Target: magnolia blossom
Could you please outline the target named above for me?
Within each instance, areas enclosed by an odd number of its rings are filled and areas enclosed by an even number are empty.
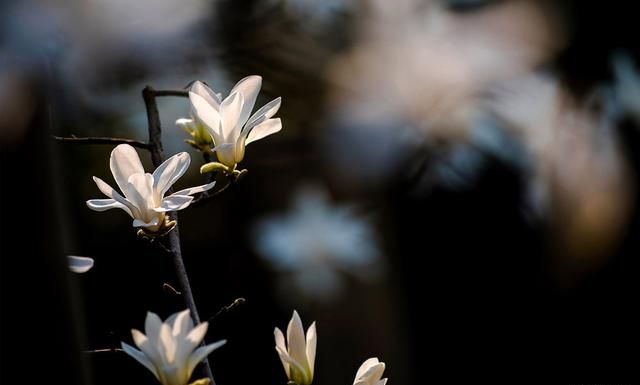
[[[140,351],[123,342],[121,344],[124,351],[153,373],[162,385],[186,385],[190,378],[195,367],[212,352],[226,343],[226,339],[207,345],[198,347],[203,340],[207,331],[208,323],[204,322],[194,327],[189,310],[185,310],[171,316],[163,323],[157,315],[151,312],[147,313],[145,324],[145,334],[135,329],[131,330],[134,342]]]
[[[94,264],[94,260],[88,257],[72,256],[67,256],[68,260],[69,268],[72,272],[77,273],[84,273],[88,271],[92,268]]]
[[[380,255],[375,232],[368,221],[355,215],[348,207],[336,206],[331,203],[325,191],[317,188],[306,187],[296,193],[293,206],[287,213],[270,217],[259,222],[255,229],[255,243],[258,252],[278,270],[284,273],[284,285],[294,284],[299,292],[315,299],[326,300],[333,299],[343,286],[343,275],[347,274],[364,281],[376,278],[383,267],[380,262]]]
[[[189,93],[192,119],[179,119],[176,124],[189,132],[198,133],[204,127],[212,137],[215,147],[213,151],[217,154],[218,159],[224,166],[234,169],[236,164],[243,160],[245,150],[245,146],[251,143],[281,130],[282,126],[280,119],[271,117],[280,109],[281,97],[277,98],[268,103],[250,116],[262,83],[262,77],[253,75],[240,80],[233,88],[227,98],[223,99],[202,82],[196,81],[191,87]]]
[[[377,358],[370,358],[363,363],[358,370],[353,385],[385,385],[387,381],[387,378],[381,379],[385,368],[385,363],[379,362]]]
[[[97,211],[103,211],[114,208],[122,209],[133,218],[133,227],[142,228],[145,233],[151,234],[169,230],[175,225],[170,222],[166,212],[180,210],[188,207],[193,199],[192,195],[208,190],[214,186],[215,182],[208,184],[181,190],[167,197],[163,197],[167,191],[186,171],[190,163],[190,155],[185,152],[178,153],[165,161],[151,174],[145,172],[137,153],[134,148],[126,144],[120,144],[112,151],[110,159],[110,168],[116,182],[124,196],[119,193],[102,180],[94,176],[93,179],[102,193],[111,199],[93,199],[87,201],[87,206],[91,209]]]
[[[276,346],[275,348],[280,358],[288,379],[298,385],[307,385],[311,384],[313,380],[317,338],[315,322],[313,322],[307,331],[306,341],[302,322],[298,314],[294,309],[293,315],[288,325],[286,344],[284,335],[280,329],[276,327],[274,331]]]

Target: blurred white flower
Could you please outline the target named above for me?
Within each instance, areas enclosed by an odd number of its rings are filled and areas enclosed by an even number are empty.
[[[70,270],[75,273],[84,273],[88,271],[92,268],[94,264],[94,259],[87,257],[71,256],[67,256]]]
[[[145,324],[145,334],[135,329],[131,330],[134,343],[140,350],[134,348],[123,342],[121,344],[124,351],[153,373],[162,385],[186,385],[190,378],[195,367],[212,352],[226,343],[226,339],[207,345],[198,347],[203,340],[207,331],[208,323],[204,322],[194,327],[189,310],[185,310],[171,316],[163,323],[157,315],[151,312],[147,313]]]
[[[615,79],[614,90],[616,100],[621,110],[620,113],[627,114],[640,124],[640,74],[629,56],[625,55],[618,55],[614,57],[613,64]]]
[[[175,123],[184,129],[197,131],[198,125],[202,125],[209,133],[213,139],[218,160],[225,166],[232,170],[244,158],[245,146],[251,143],[281,130],[282,126],[280,118],[272,118],[281,106],[281,97],[277,98],[268,103],[250,116],[262,84],[262,77],[253,75],[240,80],[232,89],[229,96],[222,100],[221,96],[213,91],[204,83],[197,81],[192,85],[189,94],[192,111],[192,119],[180,119]]]
[[[316,327],[315,320],[310,326],[305,337],[303,325],[298,313],[294,310],[293,315],[288,325],[286,343],[285,338],[281,330],[276,327],[274,331],[276,346],[275,348],[280,358],[288,379],[298,385],[308,385],[312,383],[313,379],[317,340]]]
[[[342,281],[339,270],[364,280],[374,277],[379,273],[380,267],[376,235],[367,221],[357,217],[347,207],[338,207],[331,205],[325,193],[317,188],[306,188],[297,193],[293,206],[288,213],[268,218],[258,223],[255,229],[257,251],[277,269],[293,275],[293,283],[300,288],[302,292],[319,299],[329,299],[338,292],[342,285]]]
[[[358,370],[353,385],[385,385],[387,381],[387,378],[381,379],[382,376],[385,369],[385,363],[379,362],[377,358],[370,358],[363,363]]]
[[[166,212],[180,210],[188,207],[193,199],[193,194],[203,192],[213,187],[216,182],[181,190],[167,197],[163,196],[186,171],[190,163],[190,156],[187,152],[178,153],[165,161],[151,174],[145,172],[137,153],[134,148],[126,144],[120,144],[112,151],[110,159],[110,168],[116,182],[125,196],[123,196],[99,178],[93,177],[100,191],[111,199],[93,199],[87,201],[87,206],[91,209],[97,211],[103,211],[114,208],[122,209],[133,218],[133,227],[141,228],[145,234],[151,235],[158,232],[170,230],[175,224],[170,222]]]

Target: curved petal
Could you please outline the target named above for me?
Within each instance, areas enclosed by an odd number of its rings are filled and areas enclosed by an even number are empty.
[[[121,346],[124,352],[133,358],[153,373],[155,377],[159,380],[158,374],[152,362],[148,359],[144,353],[123,342],[122,341]]]
[[[383,379],[375,383],[374,385],[386,385],[388,379],[386,378]]]
[[[143,352],[152,363],[160,364],[162,361],[161,353],[158,349],[157,344],[152,343],[147,336],[146,337],[143,333],[136,329],[132,329],[131,332],[135,345]]]
[[[286,373],[287,377],[289,377],[289,364],[286,360],[282,358],[280,352],[287,352],[284,335],[280,329],[276,327],[274,330],[274,333],[276,345],[276,349],[279,355],[282,364]]]
[[[315,361],[317,340],[316,325],[315,320],[307,331],[306,338],[306,354],[309,366],[312,373],[314,372],[314,367]]]
[[[291,358],[302,365],[304,365],[308,362],[306,355],[306,345],[304,331],[302,322],[296,310],[294,310],[292,318],[289,323],[287,331],[288,352]]]
[[[145,218],[145,214],[152,208],[157,206],[155,199],[153,192],[153,186],[154,180],[152,174],[132,174],[123,191],[128,200],[139,209],[141,215],[141,219],[149,220],[149,218]]]
[[[215,181],[208,184],[198,186],[185,189],[178,191],[171,195],[191,195],[209,190],[215,186],[216,182]]]
[[[201,81],[196,81],[190,86],[190,91],[200,96],[209,103],[212,107],[218,111],[220,110],[220,106],[221,102],[220,97],[209,87]]]
[[[275,119],[270,119],[263,122],[254,127],[247,135],[246,145],[270,135],[276,133],[280,131],[282,127],[281,118],[273,118]]]
[[[185,152],[181,152],[172,156],[160,165],[153,173],[153,189],[156,195],[156,199],[161,200],[166,192],[187,170],[190,164],[191,159],[189,154]]]
[[[110,161],[110,168],[116,182],[122,191],[126,194],[125,187],[127,184],[130,177],[135,174],[144,174],[144,170],[139,157],[136,151],[132,146],[125,144],[120,144],[111,152]]]
[[[93,179],[100,191],[107,196],[113,199],[127,207],[131,216],[136,217],[140,215],[138,210],[133,203],[129,201],[121,195],[109,185],[99,178],[94,176]]]
[[[113,199],[94,199],[86,201],[87,206],[92,210],[102,212],[111,209],[118,208],[123,210],[133,218],[131,211],[128,207],[121,203]]]
[[[181,210],[189,206],[192,201],[193,201],[194,197],[189,195],[181,195],[173,194],[173,195],[163,198],[159,207],[152,209],[156,212],[160,212],[175,211]]]
[[[219,112],[202,97],[195,93],[189,91],[189,96],[192,107],[194,116],[201,124],[202,123],[212,136],[216,144],[223,142],[223,136],[221,130],[221,121]]]
[[[257,111],[253,115],[247,122],[244,127],[242,133],[246,135],[253,127],[267,120],[277,113],[281,105],[281,96],[268,103],[262,107]]]
[[[202,322],[190,331],[186,338],[190,342],[194,343],[194,347],[198,345],[204,338],[206,334],[208,327],[208,322]]]
[[[365,372],[371,367],[379,363],[378,359],[377,357],[373,357],[368,359],[364,362],[363,363],[358,370],[356,376],[356,380],[357,380],[362,377]]]
[[[217,349],[224,345],[228,341],[222,340],[205,346],[200,347],[193,352],[189,357],[187,365],[187,373],[189,378],[195,368],[198,364],[200,362],[212,352]]]
[[[230,95],[237,91],[242,97],[244,102],[242,106],[242,110],[239,116],[238,122],[240,127],[247,121],[255,104],[259,92],[262,84],[262,77],[255,75],[248,76],[240,80],[233,88],[230,93]]]
[[[291,371],[292,367],[296,370],[303,375],[305,375],[306,371],[302,366],[302,365],[295,360],[286,352],[281,350],[280,348],[276,347],[276,350],[282,362],[286,362],[290,366],[285,368],[288,378],[291,379]]]
[[[94,261],[92,258],[86,257],[72,256],[68,256],[68,261],[69,267],[72,272],[79,273],[84,273],[91,269],[94,265]]]
[[[240,136],[240,128],[242,125],[240,122],[240,116],[244,102],[243,96],[236,92],[234,92],[222,102],[220,109],[221,129],[224,143],[233,142]]]

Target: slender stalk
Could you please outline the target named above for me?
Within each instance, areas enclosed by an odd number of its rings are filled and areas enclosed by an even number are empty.
[[[131,139],[108,137],[77,137],[73,135],[69,137],[52,136],[54,140],[65,143],[86,144],[106,144],[113,145],[124,144],[128,144],[134,147],[145,149],[149,149],[149,144],[141,141]]]
[[[148,86],[143,89],[142,94],[145,104],[147,112],[149,139],[149,148],[154,166],[157,167],[164,161],[164,157],[161,136],[161,126],[159,113],[156,101],[156,97],[161,96],[187,96],[187,93],[182,91],[157,91]],[[200,317],[195,302],[182,256],[179,232],[179,225],[177,224],[168,235],[169,249],[172,256],[178,280],[183,296],[185,303],[190,310],[192,316],[196,324],[200,322]],[[215,385],[215,381],[207,358],[205,358],[202,363],[203,374],[211,380],[211,385]],[[176,212],[171,212],[171,219],[177,221],[178,217]]]

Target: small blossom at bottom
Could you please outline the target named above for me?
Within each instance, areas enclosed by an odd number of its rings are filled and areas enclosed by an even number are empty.
[[[122,349],[153,373],[159,382],[163,385],[187,385],[190,378],[196,366],[212,352],[225,344],[227,340],[222,340],[211,344],[198,347],[206,335],[208,323],[204,322],[194,327],[189,310],[186,310],[172,315],[164,322],[154,313],[148,311],[145,323],[145,334],[136,329],[132,329],[132,336],[135,344],[140,350],[134,348],[122,341]]]

